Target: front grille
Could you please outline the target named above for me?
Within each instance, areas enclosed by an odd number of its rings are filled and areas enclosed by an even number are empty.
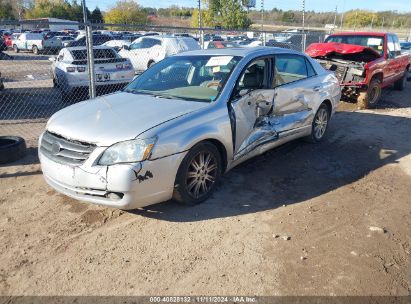
[[[91,144],[66,139],[62,137],[51,133],[47,131],[43,135],[42,140],[40,146],[40,150],[44,155],[53,160],[60,163],[75,166],[81,165],[87,160],[89,156],[94,150],[96,146]]]

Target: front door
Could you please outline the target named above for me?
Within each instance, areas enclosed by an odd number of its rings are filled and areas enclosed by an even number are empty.
[[[275,88],[274,105],[271,121],[275,127],[280,137],[285,134],[296,131],[310,124],[314,114],[311,105],[320,102],[320,95],[324,88],[323,84],[319,84],[314,70],[309,61],[303,56],[295,54],[283,54],[275,56],[275,74],[273,87]]]
[[[230,112],[233,130],[234,160],[250,152],[255,148],[276,138],[276,133],[267,120],[272,109],[274,95],[274,91],[271,86],[272,76],[272,60],[269,58],[263,58],[252,61],[245,69],[239,78],[233,93],[232,101],[230,103]]]

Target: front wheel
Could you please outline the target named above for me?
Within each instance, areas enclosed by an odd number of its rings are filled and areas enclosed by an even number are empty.
[[[379,79],[372,79],[366,92],[361,92],[358,98],[357,103],[358,107],[361,109],[374,108],[379,102],[381,98],[382,93],[381,82]]]
[[[204,142],[193,147],[188,153],[183,160],[178,171],[175,183],[175,188],[173,198],[180,203],[187,205],[195,205],[207,200],[214,191],[222,173],[222,165],[221,156],[217,148],[212,144],[208,142]]]
[[[13,47],[14,52],[17,53],[19,52],[19,50],[17,46],[17,45],[14,44]]]
[[[322,104],[315,115],[312,125],[311,135],[307,138],[310,142],[317,143],[323,140],[327,131],[330,118],[330,112],[328,108],[325,104]]]

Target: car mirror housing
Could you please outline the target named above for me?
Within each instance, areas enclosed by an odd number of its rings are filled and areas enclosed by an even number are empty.
[[[122,49],[123,48],[125,50],[129,51],[130,49],[131,48],[127,45],[123,45]]]

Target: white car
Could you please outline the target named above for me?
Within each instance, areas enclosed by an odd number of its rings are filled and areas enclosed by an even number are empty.
[[[129,46],[125,46],[119,53],[120,56],[124,58],[128,58],[132,64],[136,73],[140,73],[166,57],[187,51],[201,49],[198,43],[193,38],[185,37],[164,36],[160,35],[158,36],[145,36],[137,39]]]
[[[130,46],[131,44],[132,43],[128,40],[111,40],[101,44],[104,46],[111,47],[118,51],[121,49],[125,46]]]
[[[69,47],[61,50],[56,58],[49,58],[52,62],[53,83],[62,93],[63,99],[68,99],[75,89],[88,87],[89,83],[87,57],[87,51],[85,47]],[[131,64],[129,60],[125,58],[121,58],[113,48],[102,46],[94,46],[94,65],[96,73],[95,77],[96,81],[96,86],[101,86],[114,85],[119,87],[124,86],[132,80],[135,74]]]

